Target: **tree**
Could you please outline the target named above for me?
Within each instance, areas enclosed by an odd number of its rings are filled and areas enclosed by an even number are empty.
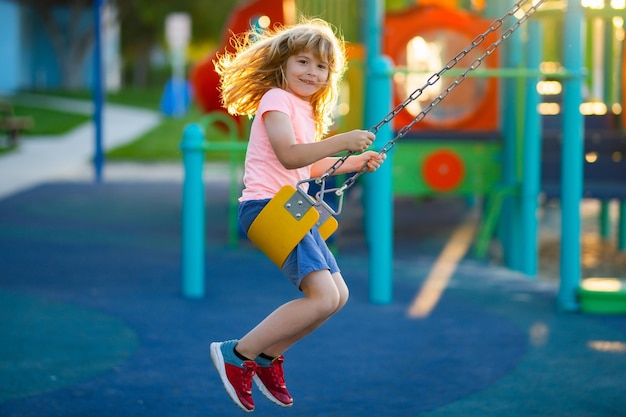
[[[216,41],[220,38],[224,25],[232,8],[244,0],[179,0],[175,2],[156,2],[152,0],[136,0],[130,1],[118,0],[115,4],[117,5],[121,27],[122,54],[126,65],[132,69],[133,79],[133,86],[144,86],[149,82],[148,78],[150,62],[150,56],[154,48],[164,43],[164,29],[166,16],[173,12],[188,12],[192,18],[192,40],[197,41]]]
[[[76,88],[80,80],[79,74],[82,66],[76,64],[84,61],[93,44],[93,25],[85,25],[84,20],[86,12],[91,17],[92,0],[21,0],[20,3],[31,6],[40,17],[55,51],[60,66],[62,85],[67,88]]]
[[[121,28],[121,50],[124,64],[131,68],[133,76],[133,85],[141,87],[149,83],[150,56],[153,50],[164,42],[164,28],[166,16],[173,12],[188,12],[193,18],[192,28],[194,41],[207,40],[216,41],[220,38],[224,24],[230,12],[235,5],[246,0],[179,0],[175,2],[162,2],[151,0],[107,0],[116,9]],[[92,50],[94,35],[92,22],[85,24],[85,16],[91,17],[95,0],[19,0],[20,4],[30,6],[40,17],[52,44],[59,62],[63,86],[67,88],[77,88],[80,78],[79,73],[83,66],[76,63],[84,63],[88,53]]]

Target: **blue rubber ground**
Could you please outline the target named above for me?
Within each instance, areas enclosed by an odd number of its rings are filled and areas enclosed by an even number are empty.
[[[138,416],[229,416],[242,414],[228,398],[210,361],[208,343],[240,336],[278,305],[300,295],[272,264],[246,242],[236,249],[226,247],[226,186],[218,184],[207,185],[207,296],[200,300],[187,300],[180,294],[180,186],[173,184],[108,184],[100,185],[61,183],[44,185],[0,201],[0,300],[0,346],[0,416]],[[339,262],[352,293],[348,305],[327,324],[285,354],[286,379],[296,402],[291,409],[280,409],[255,392],[257,407],[254,415],[263,416],[508,416],[626,416],[626,317],[567,314],[556,310],[554,285],[530,280],[505,269],[467,257],[460,265],[432,314],[422,320],[408,317],[407,310],[443,245],[464,214],[463,203],[434,201],[397,203],[394,299],[392,305],[372,305],[367,298],[367,255],[360,226],[360,209],[352,202],[345,208],[337,241]],[[60,331],[43,333],[47,319]],[[50,307],[69,314],[50,314]]]

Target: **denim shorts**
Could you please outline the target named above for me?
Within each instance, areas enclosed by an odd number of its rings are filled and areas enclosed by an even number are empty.
[[[283,272],[292,283],[299,289],[302,280],[305,276],[314,271],[327,270],[332,274],[340,271],[334,256],[321,236],[316,225],[304,237],[296,247],[288,256],[282,268]],[[269,199],[263,200],[250,200],[242,202],[239,207],[239,221],[242,228],[246,233],[254,220],[269,201]]]

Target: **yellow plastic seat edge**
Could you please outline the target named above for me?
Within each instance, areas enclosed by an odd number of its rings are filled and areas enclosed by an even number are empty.
[[[318,229],[322,238],[326,240],[337,230],[338,226],[338,222],[335,217],[331,216],[326,220],[326,221],[318,226]]]
[[[286,185],[282,188],[268,203],[253,222],[248,231],[248,237],[269,259],[281,268],[289,254],[319,220],[319,213],[314,209],[310,209],[298,220],[284,207],[287,202],[297,191],[293,186]]]

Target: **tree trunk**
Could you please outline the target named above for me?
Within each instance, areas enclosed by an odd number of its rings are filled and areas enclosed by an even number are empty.
[[[92,47],[94,38],[93,25],[90,25],[86,28],[81,28],[81,20],[86,13],[90,13],[91,9],[77,2],[70,6],[67,25],[63,27],[58,18],[55,18],[54,9],[39,4],[35,6],[42,20],[54,49],[60,65],[61,83],[64,88],[75,89],[84,85],[84,81],[82,77],[82,72],[87,54]]]

